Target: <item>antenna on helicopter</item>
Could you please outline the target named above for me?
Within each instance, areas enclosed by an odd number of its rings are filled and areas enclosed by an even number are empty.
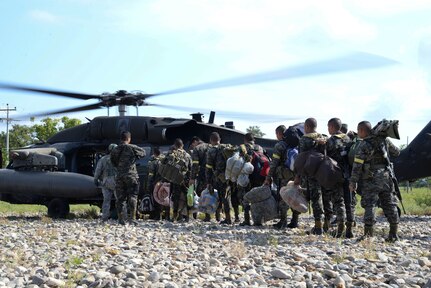
[[[213,124],[214,122],[215,115],[215,111],[211,111],[210,114],[209,121],[208,122],[209,124]]]

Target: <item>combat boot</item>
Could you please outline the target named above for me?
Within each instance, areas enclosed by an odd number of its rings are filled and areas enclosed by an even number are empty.
[[[322,225],[323,227],[323,222],[320,220],[315,220],[315,226],[311,229],[310,234],[315,235],[321,235],[323,234],[323,230]]]
[[[328,217],[325,217],[323,224],[323,230],[325,233],[329,231],[329,228],[331,224],[330,221],[331,220],[331,216],[326,216]]]
[[[232,224],[232,222],[230,218],[226,218],[226,219],[220,222],[219,224],[224,225],[228,225]]]
[[[346,230],[345,237],[349,239],[354,237],[354,235],[352,231],[354,222],[346,222]]]
[[[219,222],[220,220],[220,209],[217,209],[215,215],[216,221]]]
[[[250,218],[250,214],[248,210],[245,210],[244,213],[244,221],[238,225],[242,226],[251,226]]]
[[[335,233],[334,232],[334,237],[339,238],[341,238],[343,234],[345,227],[344,221],[339,221],[337,225],[337,229]]]
[[[395,243],[393,242],[399,241],[399,238],[397,234],[398,230],[398,223],[392,223],[394,224],[390,224],[390,229],[389,233],[388,238],[385,239],[386,242]]]
[[[210,222],[211,221],[211,217],[210,214],[206,213],[205,216],[206,217],[202,220],[205,222]]]
[[[233,208],[234,210],[234,214],[235,220],[233,221],[237,223],[240,222],[239,213],[239,207],[235,207]]]
[[[299,213],[295,212],[293,212],[291,221],[287,226],[287,228],[298,228]]]
[[[119,212],[117,212],[118,218],[118,222],[120,225],[124,225],[126,224],[124,218],[123,213]]]
[[[367,238],[372,237],[373,237],[373,225],[365,225],[364,228],[364,232],[363,236],[359,237],[358,240],[359,241],[361,241]]]
[[[287,227],[287,220],[285,219],[281,219],[280,221],[275,224],[273,224],[273,227],[276,229],[283,229]]]
[[[175,211],[174,210],[173,215],[171,219],[172,222],[176,222],[178,217],[178,213],[179,212]]]

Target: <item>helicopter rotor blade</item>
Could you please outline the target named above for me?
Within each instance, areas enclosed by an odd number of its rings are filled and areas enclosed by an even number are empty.
[[[76,112],[92,110],[97,109],[104,107],[103,102],[98,102],[100,103],[96,103],[82,106],[73,107],[59,110],[52,110],[43,112],[39,112],[35,114],[19,115],[15,117],[19,119],[28,118],[42,116],[47,116],[59,114]]]
[[[246,120],[254,120],[259,119],[260,122],[275,122],[279,121],[300,120],[307,118],[301,115],[294,116],[290,116],[271,114],[265,114],[244,112],[228,111],[220,110],[216,109],[216,115],[235,119]],[[147,103],[143,106],[151,106],[180,111],[184,111],[190,113],[194,111],[198,111],[202,113],[205,112],[209,113],[210,109],[206,108],[202,109],[202,108],[189,107],[172,105],[158,104],[153,104]]]
[[[332,73],[336,73],[353,70],[360,70],[380,67],[397,64],[397,61],[384,57],[363,52],[358,52],[346,56],[307,64],[284,68],[277,70],[261,73],[227,79],[211,82],[165,91],[160,93],[150,94],[146,95],[146,98],[157,96],[190,92],[213,89],[227,87],[281,80],[284,79],[290,79],[310,76],[327,74]]]
[[[0,88],[2,89],[6,89],[20,91],[26,91],[39,93],[52,95],[66,97],[70,98],[86,100],[93,99],[101,99],[100,95],[95,95],[79,93],[62,91],[53,90],[49,89],[45,89],[32,87],[23,86],[19,85],[11,84],[0,83]]]

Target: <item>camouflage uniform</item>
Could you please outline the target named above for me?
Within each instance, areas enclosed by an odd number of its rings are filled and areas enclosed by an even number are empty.
[[[322,220],[323,214],[323,207],[320,186],[315,178],[311,177],[301,177],[301,185],[308,190],[307,193],[308,200],[311,201],[313,211],[313,215],[316,222]],[[323,135],[315,132],[306,134],[301,137],[299,143],[299,153],[308,151],[315,150],[322,153],[324,152],[324,146],[318,144],[317,139],[323,137]]]
[[[250,204],[244,200],[244,195],[252,189],[252,188],[262,186],[264,179],[260,181],[257,179],[253,179],[250,176],[250,184],[246,187],[238,187],[238,196],[239,200],[243,207],[244,213],[244,221],[241,225],[250,225]],[[245,158],[246,161],[250,161],[253,155],[253,151],[263,151],[263,149],[260,145],[256,145],[252,140],[251,142],[241,145],[239,149],[240,156]],[[254,223],[254,225],[259,225],[262,223]],[[245,147],[245,152],[241,146]]]
[[[200,196],[202,191],[206,188],[205,185],[206,184],[205,177],[205,169],[207,157],[207,152],[209,147],[209,143],[201,143],[194,148],[192,152],[192,167],[191,178],[192,180],[196,180],[196,192],[198,196]]]
[[[282,228],[287,222],[287,212],[289,208],[286,202],[282,200],[279,194],[281,187],[285,186],[288,182],[294,178],[294,173],[289,168],[284,165],[287,159],[287,152],[289,148],[286,142],[283,140],[275,144],[272,156],[272,160],[270,163],[270,169],[266,178],[271,179],[271,177],[277,186],[277,193],[278,199],[277,199],[280,212],[280,223],[278,228]],[[292,209],[293,214],[300,214],[297,212]]]
[[[112,164],[110,159],[110,155],[104,155],[97,163],[94,175],[94,179],[101,184],[103,196],[102,213],[102,219],[105,220],[109,219],[112,197],[115,193],[115,183],[116,169]]]
[[[130,219],[134,220],[136,219],[137,201],[139,190],[139,178],[136,167],[136,160],[146,156],[145,150],[133,144],[123,144],[125,143],[119,145],[112,151],[110,156],[113,164],[117,169],[116,184],[116,203],[119,222],[124,221],[124,212],[128,203],[128,212],[130,215]]]
[[[364,218],[364,236],[372,236],[373,232],[373,226],[375,222],[375,208],[378,200],[380,200],[381,206],[391,226],[390,237],[393,227],[395,227],[395,235],[399,221],[399,217],[397,209],[397,200],[394,187],[388,168],[384,153],[380,147],[384,145],[390,156],[398,156],[400,152],[398,148],[392,144],[389,140],[379,137],[368,137],[361,142],[356,152],[353,165],[350,181],[351,185],[355,185],[362,179],[362,191],[361,206],[365,209]]]
[[[184,178],[184,182],[180,184],[170,183],[171,187],[171,198],[173,205],[173,220],[175,221],[179,215],[180,210],[185,209],[186,220],[188,220],[188,209],[186,201],[187,189],[188,181],[189,181],[192,168],[192,159],[190,155],[183,149],[176,149],[169,153],[175,153],[175,157],[183,161],[186,169],[183,172]],[[180,207],[182,202],[184,206]]]
[[[351,141],[347,135],[340,132],[338,132],[327,139],[326,146],[327,155],[337,162],[338,166],[342,169],[344,178],[344,183],[332,189],[323,189],[322,187],[323,198],[329,198],[330,202],[332,203],[336,213],[339,230],[339,238],[344,228],[344,223],[346,216],[346,207],[349,212],[348,226],[351,230],[351,225],[354,220],[352,212],[355,209],[351,207],[351,203],[352,203],[348,186],[349,169],[348,165],[346,147]],[[329,226],[329,222],[333,211],[329,209],[324,200],[323,202],[324,206],[325,220],[324,229],[327,230]]]
[[[146,183],[146,194],[149,194],[153,199],[153,193],[155,184],[162,179],[158,173],[158,171],[162,158],[163,160],[164,156],[162,153],[161,155],[157,156],[152,155],[148,163],[148,177]],[[154,211],[150,213],[150,218],[153,219],[160,220],[160,216],[161,210],[163,207],[155,201],[153,201],[154,209]]]
[[[226,217],[230,217],[230,211],[229,202],[226,193],[225,170],[226,166],[226,162],[221,154],[224,146],[223,144],[213,145],[210,144],[208,148],[206,163],[206,182],[218,191],[219,201],[219,205],[216,214],[216,218],[218,222],[220,220],[219,213],[223,207]]]

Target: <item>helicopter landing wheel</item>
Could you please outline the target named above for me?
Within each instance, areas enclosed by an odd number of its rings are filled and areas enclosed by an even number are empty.
[[[55,198],[50,201],[48,205],[48,216],[52,218],[66,218],[70,211],[70,207],[66,200],[62,200],[64,199]]]

